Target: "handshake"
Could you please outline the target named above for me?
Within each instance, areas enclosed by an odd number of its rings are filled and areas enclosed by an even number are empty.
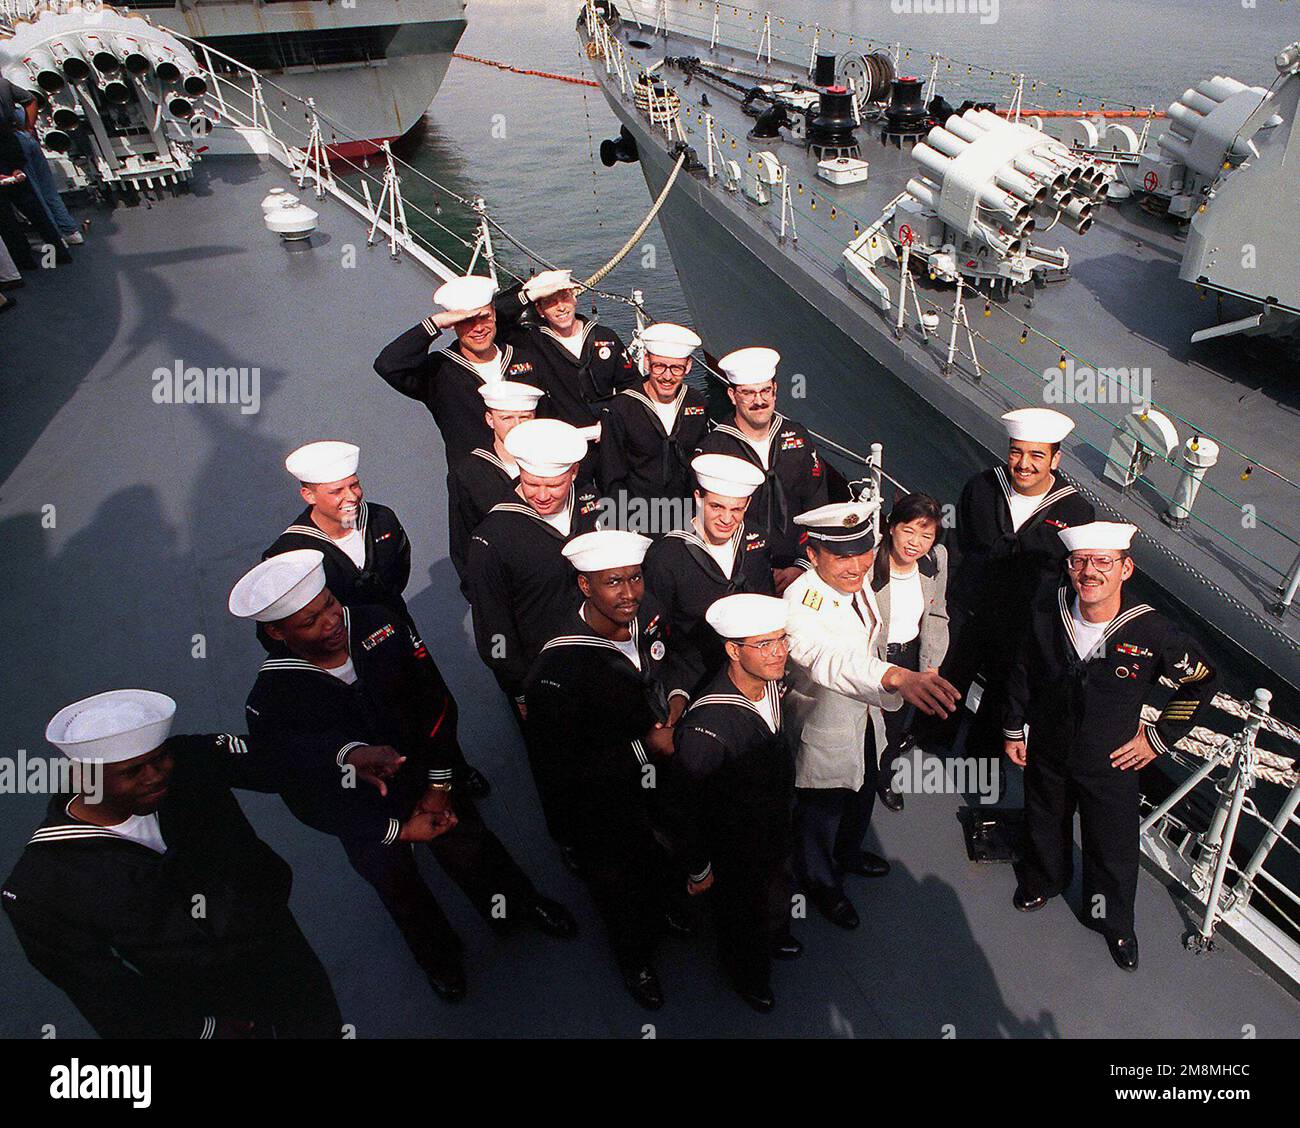
[[[425,791],[406,820],[401,825],[399,840],[405,842],[427,842],[454,828],[458,821],[450,802],[449,788],[431,784]],[[388,796],[387,784],[397,773],[407,758],[389,745],[367,745],[355,748],[345,757],[345,763],[353,767],[360,778],[378,790],[381,796]]]

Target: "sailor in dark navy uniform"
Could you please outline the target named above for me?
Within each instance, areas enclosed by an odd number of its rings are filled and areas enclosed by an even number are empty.
[[[715,602],[708,611],[708,622],[725,642],[727,666],[693,702],[676,728],[671,784],[681,849],[685,853],[691,894],[709,893],[717,926],[720,959],[734,987],[754,1009],[766,1013],[775,1005],[770,978],[770,958],[796,959],[803,947],[789,934],[792,886],[788,867],[792,848],[793,754],[782,723],[781,684],[788,653],[786,602],[770,596],[738,593]]]
[[[512,333],[511,340],[523,340],[541,361],[536,378],[529,381],[543,388],[548,395],[538,411],[541,416],[559,419],[581,429],[592,444],[593,455],[600,435],[598,426],[601,410],[619,390],[638,383],[637,373],[622,341],[613,330],[577,313],[577,283],[573,282],[570,269],[545,271],[525,281],[516,299],[522,306],[531,305],[535,314],[529,324]],[[510,314],[501,312],[503,328],[511,324]]]
[[[468,596],[467,565],[469,538],[493,506],[512,497],[518,484],[518,467],[514,458],[505,448],[504,439],[517,424],[535,418],[537,404],[544,393],[536,387],[507,381],[484,385],[478,390],[485,404],[485,417],[493,435],[491,444],[476,448],[450,469],[449,478],[449,553],[461,582],[462,592]]]
[[[285,467],[299,482],[301,495],[309,506],[263,554],[263,559],[298,549],[316,549],[323,553],[326,585],[343,606],[381,605],[398,617],[416,634],[420,633],[402,596],[410,576],[411,559],[410,542],[393,510],[366,500],[357,471],[360,451],[354,444],[335,441],[318,441],[299,448],[286,457]],[[478,770],[465,763],[457,745],[456,781],[478,799],[490,793],[490,783]],[[277,648],[259,623],[258,638],[269,652]]]
[[[1138,967],[1138,947],[1133,922],[1140,852],[1139,771],[1189,732],[1213,698],[1217,676],[1199,646],[1154,609],[1131,596],[1124,586],[1135,570],[1129,551],[1134,525],[1096,521],[1061,531],[1070,583],[1038,598],[1009,678],[1004,736],[1007,757],[1025,768],[1026,852],[1014,906],[1022,911],[1034,911],[1068,888],[1071,881],[1074,813],[1079,812],[1082,844],[1083,915],[1104,934],[1116,964],[1127,971]],[[1154,682],[1164,676],[1178,687],[1153,724],[1141,720],[1141,709]]]
[[[704,620],[708,608],[721,597],[741,592],[773,595],[772,566],[766,533],[750,527],[746,519],[753,492],[763,484],[763,473],[749,461],[726,455],[699,455],[691,463],[697,484],[694,496],[696,514],[688,528],[671,531],[654,542],[647,555],[644,567],[647,585],[663,609],[673,633],[674,643],[697,672],[696,687],[711,680],[725,666],[726,656],[720,639]]]
[[[669,322],[648,326],[640,335],[645,350],[642,362],[643,381],[622,390],[603,409],[597,481],[605,496],[615,500],[622,511],[629,512],[632,502],[689,501],[692,489],[690,462],[709,428],[705,395],[684,383],[692,365],[691,353],[702,344],[699,337],[689,329]],[[653,536],[668,530],[651,523],[637,530]],[[631,520],[623,522],[625,527],[636,527]]]
[[[482,384],[499,380],[534,384],[542,362],[525,337],[518,337],[508,343],[497,339],[494,283],[488,277],[468,276],[447,281],[434,293],[434,301],[444,309],[429,316],[386,346],[373,363],[376,371],[395,390],[424,403],[433,416],[443,440],[448,468],[454,466],[477,446],[489,446],[493,436],[484,419],[478,389]],[[430,352],[430,345],[441,337],[446,328],[453,328],[458,340],[444,349]]]
[[[544,773],[559,807],[551,816],[574,851],[603,920],[627,988],[636,1000],[651,1010],[663,1005],[663,994],[650,960],[665,926],[676,932],[683,926],[669,914],[673,870],[652,828],[651,798],[672,745],[673,727],[686,705],[685,673],[675,662],[667,624],[645,587],[641,565],[649,540],[637,533],[602,529],[573,538],[562,553],[575,571],[583,602],[541,650],[524,686],[538,772]]]
[[[1002,417],[1009,437],[1008,463],[977,474],[965,484],[957,509],[956,530],[959,559],[948,592],[952,639],[941,673],[965,696],[977,674],[985,682],[978,710],[965,741],[969,755],[997,761],[1002,749],[999,720],[1005,707],[1005,685],[1031,605],[1044,585],[1051,590],[1059,584],[1065,552],[1058,533],[1063,529],[1093,521],[1095,509],[1057,470],[1061,458],[1060,443],[1074,427],[1068,416],[1049,409],[1028,408],[1009,412]],[[921,724],[920,734],[937,733],[950,745],[961,715],[956,713],[947,725]]]
[[[64,991],[102,1038],[340,1037],[342,1019],[326,973],[288,908],[292,875],[288,865],[256,835],[229,788],[273,789],[264,771],[275,764],[273,750],[229,734],[169,736],[177,704],[160,692],[121,689],[99,694],[62,709],[48,725],[45,737],[74,761],[74,793],[53,796],[47,817],[33,836],[0,893],[0,899],[33,966]]]
[[[745,458],[764,472],[765,482],[754,494],[747,520],[752,529],[766,531],[776,572],[775,583],[778,595],[807,567],[798,531],[793,524],[794,515],[825,505],[829,497],[825,468],[806,428],[776,412],[778,353],[773,349],[756,347],[737,350],[720,359],[717,366],[729,381],[728,395],[735,412],[712,429],[699,446],[700,453],[719,453]]]
[[[284,648],[263,664],[246,703],[250,732],[296,754],[278,789],[293,813],[308,825],[339,837],[355,870],[374,887],[436,993],[455,1000],[465,993],[461,943],[418,871],[407,842],[429,841],[435,858],[492,927],[503,930],[528,920],[552,935],[571,936],[576,926],[563,907],[542,897],[479,815],[471,797],[453,787],[457,715],[454,701],[420,641],[405,622],[381,606],[342,607],[325,586],[319,551],[303,550],[272,557],[248,572],[230,592],[231,613],[267,624],[268,634]],[[380,795],[347,786],[346,777],[328,782],[321,770],[322,746],[336,748],[342,757],[356,744],[393,747],[407,760]]]

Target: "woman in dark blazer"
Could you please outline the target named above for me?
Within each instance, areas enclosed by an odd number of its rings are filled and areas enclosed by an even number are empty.
[[[935,498],[914,492],[898,500],[887,518],[873,567],[872,586],[883,620],[876,645],[876,656],[893,664],[917,671],[938,667],[947,653],[950,626],[946,607],[947,549],[936,541],[941,530],[942,510]],[[903,795],[892,787],[894,761],[914,745],[910,730],[913,712],[910,707],[884,714],[887,743],[880,760],[879,795],[884,805],[894,811],[903,809]]]

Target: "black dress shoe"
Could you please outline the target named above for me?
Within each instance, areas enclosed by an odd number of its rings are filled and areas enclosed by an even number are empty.
[[[869,851],[861,850],[854,856],[842,861],[840,865],[845,872],[859,876],[873,878],[885,876],[890,872],[890,865],[887,860]]]
[[[434,970],[426,970],[426,977],[429,984],[438,996],[445,1002],[457,1002],[464,998],[466,991],[466,982],[463,968],[457,965],[451,965],[445,968]]]
[[[770,950],[771,957],[778,960],[789,961],[799,958],[803,951],[803,944],[792,936],[788,935],[774,942]]]
[[[663,919],[665,931],[674,937],[683,938],[689,938],[696,935],[697,929],[695,922],[687,910],[679,908],[671,908],[665,911]]]
[[[810,895],[814,904],[831,923],[847,930],[856,929],[860,922],[854,906],[842,892],[832,889],[828,890],[818,890]]]
[[[1019,911],[1027,913],[1039,910],[1046,904],[1049,898],[1045,896],[1030,896],[1022,887],[1017,886],[1013,896],[1013,905]]]
[[[551,899],[539,896],[527,906],[526,915],[543,933],[555,937],[569,939],[577,934],[577,923],[565,906]]]
[[[1135,971],[1138,966],[1139,960],[1138,942],[1135,936],[1121,937],[1108,936],[1106,938],[1112,958],[1118,967],[1127,971]]]
[[[467,765],[456,774],[456,781],[473,799],[482,799],[491,794],[491,783],[477,768]]]
[[[664,1005],[664,997],[662,988],[655,972],[648,964],[624,973],[624,983],[632,997],[643,1007],[649,1010],[658,1010]]]
[[[737,992],[740,996],[753,1010],[765,1014],[771,1012],[775,1004],[775,998],[769,985],[758,989],[737,988]]]
[[[561,859],[567,870],[577,876],[581,877],[585,876],[583,867],[577,849],[568,845],[560,845],[560,851]]]
[[[896,792],[891,788],[879,791],[878,796],[882,805],[893,812],[897,812],[904,809],[904,797],[902,793]]]

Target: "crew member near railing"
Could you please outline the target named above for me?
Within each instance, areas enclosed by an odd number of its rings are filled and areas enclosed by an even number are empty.
[[[1001,763],[1000,719],[1005,706],[1006,679],[1033,601],[1040,590],[1056,588],[1065,551],[1058,534],[1064,529],[1093,521],[1094,507],[1058,472],[1062,441],[1075,426],[1068,416],[1050,409],[1030,408],[1011,411],[1002,416],[1009,440],[1007,462],[973,476],[963,488],[956,515],[956,535],[959,557],[948,593],[952,639],[941,673],[965,697],[976,675],[982,675],[985,689],[966,739],[967,754]],[[936,736],[950,746],[955,738],[959,713],[945,726],[918,724],[917,737],[923,743]],[[999,795],[1005,787],[1004,773],[998,771]]]
[[[434,292],[433,301],[443,309],[428,316],[387,345],[373,363],[376,372],[397,391],[427,405],[443,439],[447,465],[453,467],[477,446],[490,446],[493,436],[484,418],[479,386],[501,380],[533,384],[544,363],[526,337],[517,337],[510,342],[498,341],[497,314],[493,302],[497,287],[489,277],[465,276],[447,281]],[[448,347],[430,352],[430,346],[439,339],[451,327],[457,339]]]
[[[718,367],[729,383],[727,394],[735,411],[710,431],[699,446],[700,453],[716,453],[746,458],[764,473],[765,481],[752,497],[747,519],[752,529],[766,531],[774,564],[774,586],[779,595],[808,566],[793,519],[797,514],[817,508],[829,500],[826,469],[806,428],[776,411],[778,353],[771,348],[755,347],[736,350],[719,360]]]
[[[1080,813],[1084,917],[1104,934],[1116,965],[1130,971],[1139,965],[1134,915],[1140,848],[1139,770],[1187,734],[1212,699],[1217,678],[1199,646],[1160,614],[1124,589],[1136,569],[1129,551],[1135,525],[1097,521],[1060,531],[1070,583],[1038,599],[1009,678],[1004,735],[1007,758],[1025,768],[1026,852],[1014,903],[1020,911],[1035,911],[1068,888],[1072,876],[1073,816]],[[1141,721],[1141,709],[1152,683],[1163,675],[1178,685],[1154,725]]]

